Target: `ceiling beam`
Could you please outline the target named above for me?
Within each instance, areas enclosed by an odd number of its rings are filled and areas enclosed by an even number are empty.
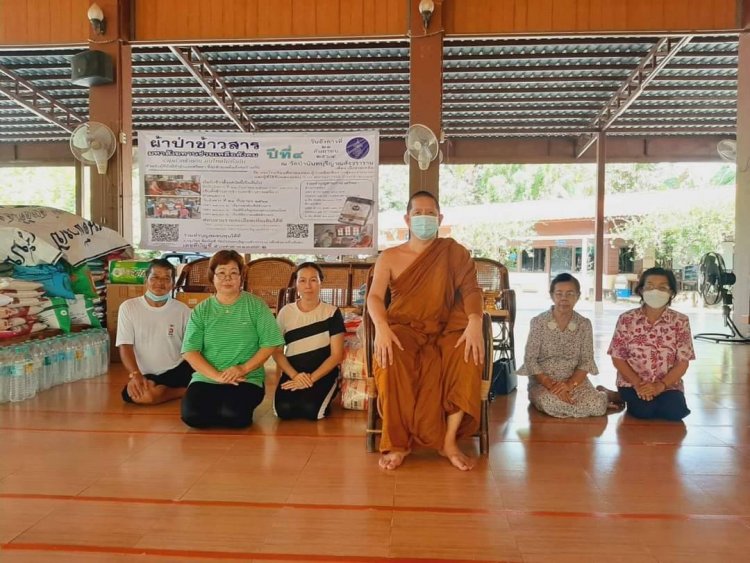
[[[680,38],[666,37],[659,39],[644,57],[622,85],[618,89],[593,120],[592,125],[598,133],[606,131],[618,117],[624,113],[627,109],[640,95],[646,87],[669,63],[680,50],[691,41],[690,35]],[[577,142],[576,154],[579,157],[585,153],[587,149],[595,143],[598,135],[592,134],[580,136]]]
[[[184,66],[228,117],[236,124],[239,129],[246,132],[258,128],[250,116],[227,86],[221,76],[215,71],[202,53],[195,47],[186,48],[174,46],[169,46],[170,50]]]
[[[17,104],[41,118],[71,134],[77,125],[86,120],[69,108],[4,66],[0,66],[0,92]]]

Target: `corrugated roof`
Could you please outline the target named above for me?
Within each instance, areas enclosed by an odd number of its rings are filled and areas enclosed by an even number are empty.
[[[655,37],[579,37],[539,39],[449,37],[444,40],[443,103],[443,129],[448,138],[576,137],[591,130],[596,115],[659,38]],[[407,38],[339,43],[196,45],[261,131],[332,131],[377,128],[383,137],[402,137],[409,124],[409,44]],[[611,128],[610,135],[734,135],[736,123],[738,45],[737,36],[695,37],[682,48]],[[234,131],[238,129],[167,47],[133,46],[133,130],[173,128]],[[88,89],[70,85],[70,58],[79,50],[0,52],[0,63],[86,119],[88,112]],[[68,133],[0,95],[0,142],[65,139]],[[0,74],[0,87],[10,85]]]

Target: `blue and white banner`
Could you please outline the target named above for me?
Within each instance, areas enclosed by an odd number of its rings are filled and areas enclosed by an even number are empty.
[[[213,252],[224,248],[250,253],[332,254],[374,254],[377,250],[377,216],[379,140],[377,131],[308,134],[298,133],[200,133],[169,131],[138,133],[140,178],[142,194],[142,247],[153,249]]]

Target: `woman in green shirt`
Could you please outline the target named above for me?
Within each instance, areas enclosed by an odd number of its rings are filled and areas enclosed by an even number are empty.
[[[217,294],[198,304],[193,311],[187,326],[182,347],[183,358],[196,370],[181,403],[181,417],[186,424],[196,428],[219,427],[243,428],[251,425],[253,411],[264,399],[264,364],[277,347],[284,344],[284,340],[270,310],[261,299],[242,290],[243,259],[236,251],[223,250],[216,253],[209,262],[209,274]]]

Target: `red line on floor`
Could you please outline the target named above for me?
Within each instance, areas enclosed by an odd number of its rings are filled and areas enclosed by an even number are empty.
[[[23,493],[0,493],[0,499],[57,500],[83,502],[103,502],[127,504],[150,504],[155,505],[265,508],[273,509],[288,508],[304,510],[380,511],[437,513],[448,514],[505,514],[560,518],[577,518],[674,521],[702,520],[749,521],[748,516],[728,514],[700,514],[584,512],[524,510],[500,508],[494,509],[478,509],[465,507],[373,505],[364,505],[285,503],[242,501],[204,500],[184,500],[149,498],[38,494]]]
[[[91,553],[131,555],[144,555],[168,557],[180,557],[192,559],[248,559],[274,561],[281,560],[311,561],[320,562],[328,561],[332,562],[377,563],[383,562],[420,563],[441,562],[450,561],[454,563],[476,563],[477,560],[437,559],[433,558],[395,558],[371,556],[345,555],[326,555],[240,552],[205,551],[170,549],[139,548],[108,546],[31,543],[5,543],[0,545],[0,549],[6,550],[78,553]],[[504,563],[500,560],[489,560],[488,563]]]

